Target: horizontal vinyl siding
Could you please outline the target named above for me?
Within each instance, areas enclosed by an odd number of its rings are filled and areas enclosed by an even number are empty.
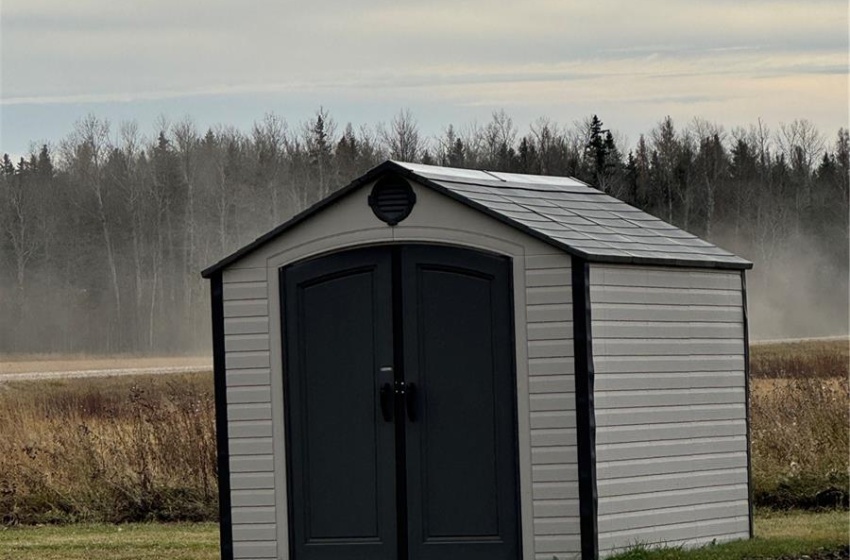
[[[236,522],[235,516],[237,511],[242,512],[248,511],[258,507],[274,507],[275,503],[275,494],[273,489],[252,489],[250,490],[233,490],[231,493],[231,498],[234,515],[234,522]]]
[[[534,546],[535,558],[549,560],[553,558],[573,558],[580,553],[580,538],[577,469],[574,366],[573,357],[572,301],[570,259],[567,255],[527,256],[526,267],[527,333],[528,339],[531,442]]]
[[[670,323],[683,322],[712,323],[734,322],[740,318],[740,306],[675,305],[636,303],[599,303],[593,307],[593,321]]]
[[[650,510],[651,516],[646,516],[648,512],[642,511],[618,516],[614,519],[606,520],[611,532],[628,531],[637,529],[652,528],[658,525],[669,525],[716,519],[745,516],[749,513],[747,500],[742,501],[726,502],[718,504],[709,503],[698,506],[670,507],[654,510]],[[603,515],[599,519],[605,519]]]
[[[623,548],[622,542],[635,543],[639,542],[648,545],[660,543],[670,547],[681,546],[689,547],[714,542],[724,542],[748,537],[748,523],[747,510],[743,507],[741,515],[733,517],[724,517],[708,520],[700,520],[692,522],[661,524],[656,526],[620,531],[611,531],[606,534],[600,534],[600,555],[608,556]]]
[[[228,269],[224,271],[223,280],[225,349],[231,500],[234,559],[277,558],[275,496],[274,448],[272,424],[268,287],[265,268],[250,269]]]
[[[748,525],[746,433],[746,403],[744,369],[744,331],[740,273],[730,272],[592,265],[591,270],[591,308],[595,382],[596,445],[599,545],[603,557],[635,543],[686,545],[748,537]]]
[[[650,477],[668,474],[684,473],[690,475],[699,471],[705,471],[735,469],[746,469],[747,461],[746,452],[735,451],[729,452],[720,452],[713,450],[709,453],[675,457],[662,456],[626,461],[613,461],[597,466],[598,488],[617,484],[625,480],[633,481],[635,477]]]

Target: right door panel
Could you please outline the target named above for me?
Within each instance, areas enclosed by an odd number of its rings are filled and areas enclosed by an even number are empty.
[[[409,560],[504,560],[518,558],[517,482],[512,327],[509,260],[459,249],[419,246],[402,249],[402,291],[404,346],[404,378],[415,387],[407,422],[406,448]]]

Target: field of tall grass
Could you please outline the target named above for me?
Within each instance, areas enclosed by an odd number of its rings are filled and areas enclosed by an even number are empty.
[[[55,523],[83,521],[125,522],[134,521],[217,520],[216,446],[213,389],[210,373],[5,383],[0,386],[0,521],[5,524]]]
[[[217,520],[217,496],[213,385],[210,373],[0,383],[0,523],[8,525],[37,523]],[[784,508],[847,506],[849,405],[847,342],[755,345],[751,348],[751,415],[753,476],[756,505]]]
[[[754,498],[756,505],[782,508],[848,506],[848,463],[850,420],[850,389],[847,382],[850,377],[850,350],[846,340],[756,345],[751,346],[751,425]]]

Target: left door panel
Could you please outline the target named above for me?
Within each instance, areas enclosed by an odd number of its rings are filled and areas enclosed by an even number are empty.
[[[389,250],[365,249],[303,262],[281,270],[284,339],[286,420],[287,424],[289,513],[291,554],[299,560],[390,560],[397,556],[394,424],[383,417],[380,399],[382,386],[393,383],[392,272]]]

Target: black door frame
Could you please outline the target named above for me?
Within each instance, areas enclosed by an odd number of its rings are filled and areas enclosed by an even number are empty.
[[[519,452],[515,298],[513,276],[513,259],[509,256],[490,251],[465,246],[423,242],[402,242],[351,246],[340,248],[287,263],[278,269],[279,287],[279,317],[281,338],[278,343],[283,352],[283,376],[284,397],[286,482],[287,494],[286,509],[288,532],[288,546],[290,557],[295,559],[295,549],[292,508],[291,449],[292,443],[289,416],[290,407],[288,387],[286,348],[287,334],[286,319],[286,271],[292,266],[330,257],[369,249],[384,248],[390,251],[392,292],[391,296],[393,341],[393,379],[396,392],[401,392],[401,399],[397,394],[394,403],[396,482],[395,486],[397,529],[397,560],[408,560],[409,551],[408,532],[406,422],[396,420],[405,417],[404,384],[404,314],[402,280],[402,250],[406,247],[427,247],[437,249],[460,250],[506,260],[506,276],[508,299],[511,411],[513,462],[515,477],[515,487],[513,493],[516,515],[515,523],[517,560],[523,558],[522,496]]]

